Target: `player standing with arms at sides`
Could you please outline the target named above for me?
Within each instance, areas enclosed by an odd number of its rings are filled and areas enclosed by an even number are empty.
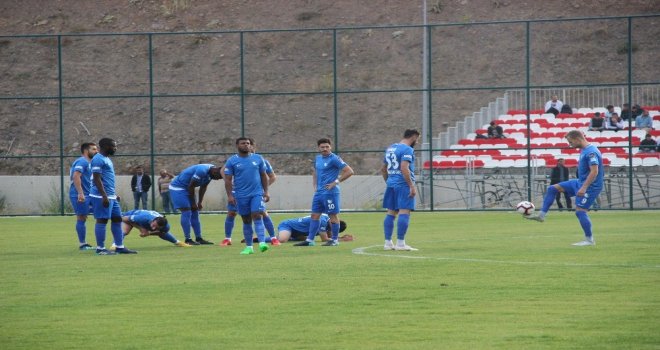
[[[225,239],[220,244],[220,246],[227,246],[231,245],[231,239],[235,218],[237,214],[237,208],[233,205],[228,205],[228,210],[225,222]],[[280,242],[275,234],[273,223],[267,211],[265,209],[263,215],[263,220],[265,229],[269,236],[270,237],[265,240],[275,246],[280,245]],[[276,176],[269,161],[265,159],[266,173],[268,177],[269,187],[276,181]],[[253,138],[247,138],[250,142],[251,153],[256,153],[256,144]]]
[[[75,160],[72,164],[70,171],[70,178],[71,182],[69,194],[71,203],[77,219],[75,228],[78,236],[80,250],[93,250],[94,248],[86,242],[86,220],[90,210],[90,206],[89,191],[90,191],[92,174],[91,169],[91,159],[97,154],[97,148],[95,143],[83,143],[80,147],[82,156]]]
[[[565,137],[571,147],[577,148],[581,150],[578,164],[578,178],[558,183],[548,187],[544,198],[542,207],[538,215],[524,216],[527,219],[543,222],[558,192],[564,192],[570,197],[576,196],[575,204],[576,208],[575,213],[584,232],[585,240],[572,244],[575,246],[588,246],[595,245],[595,241],[592,234],[592,224],[587,212],[599,195],[603,188],[603,180],[604,174],[602,157],[599,150],[588,142],[583,134],[580,130],[573,130],[567,133]]]
[[[332,152],[332,145],[330,139],[326,138],[322,138],[317,141],[318,150],[320,154],[316,156],[313,172],[313,185],[315,189],[315,193],[312,201],[311,216],[311,221],[309,227],[308,236],[305,241],[296,244],[293,246],[315,246],[314,240],[319,229],[321,213],[326,213],[330,218],[332,237],[322,246],[337,246],[339,241],[340,221],[338,215],[340,211],[340,189],[338,185],[342,182],[351,177],[354,173],[351,167],[344,162],[341,158]]]
[[[405,238],[409,225],[410,214],[415,208],[415,200],[416,192],[414,170],[414,147],[420,135],[416,129],[406,129],[400,142],[392,144],[386,149],[381,172],[387,186],[383,199],[383,208],[388,209],[384,222],[384,233],[385,239],[384,250],[414,251],[418,250],[405,244]],[[393,245],[392,238],[394,225],[397,215],[397,243]]]
[[[91,169],[93,176],[93,182],[90,191],[90,195],[96,221],[95,230],[95,234],[97,243],[96,254],[100,255],[129,254],[136,254],[136,251],[125,248],[123,244],[123,235],[121,227],[122,218],[119,202],[120,198],[116,195],[115,186],[115,177],[114,166],[110,157],[116,153],[117,147],[117,142],[109,138],[102,138],[98,144],[100,151],[92,158],[91,165]],[[106,227],[109,218],[111,221],[111,230],[116,246],[115,252],[110,251],[105,248]]]
[[[212,164],[196,164],[185,169],[173,179],[169,186],[171,200],[175,208],[181,212],[180,222],[185,236],[185,243],[191,245],[211,245],[214,243],[204,239],[202,236],[201,224],[199,218],[199,212],[203,207],[202,203],[207,187],[212,180],[218,180],[222,178],[221,168],[217,167]],[[191,226],[195,235],[195,240],[192,240],[190,234]],[[198,197],[196,200],[195,187],[199,187]]]
[[[265,204],[269,199],[268,189],[269,181],[266,171],[266,166],[263,157],[252,152],[250,141],[246,136],[236,139],[237,154],[229,158],[224,166],[225,186],[229,204],[235,206],[243,222],[243,231],[246,247],[239,253],[243,255],[253,254],[252,239],[253,232],[252,225],[253,221],[259,244],[260,252],[268,251],[268,246],[265,242],[263,216],[265,209]]]

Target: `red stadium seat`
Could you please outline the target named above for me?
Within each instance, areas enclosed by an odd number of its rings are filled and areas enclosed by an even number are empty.
[[[577,159],[569,158],[567,159],[565,159],[565,166],[568,168],[573,168],[577,167],[578,163],[578,161]]]
[[[453,161],[449,161],[445,160],[446,161],[442,161],[438,162],[438,164],[437,168],[442,169],[448,169],[452,168],[453,164]]]

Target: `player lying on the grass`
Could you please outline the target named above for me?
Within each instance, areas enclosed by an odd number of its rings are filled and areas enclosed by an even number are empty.
[[[177,239],[169,232],[170,226],[166,218],[158,212],[147,210],[131,210],[122,214],[122,229],[124,236],[128,235],[131,231],[134,228],[138,229],[140,237],[146,237],[151,235],[155,235],[166,241],[170,242],[179,247],[190,247],[189,244],[182,242]]]
[[[578,164],[578,178],[562,182],[549,186],[546,193],[540,213],[538,215],[524,216],[527,219],[543,222],[554,200],[559,192],[564,192],[570,197],[575,196],[576,209],[575,213],[582,228],[585,236],[585,240],[572,244],[576,246],[588,246],[595,245],[592,233],[592,224],[588,215],[588,211],[591,206],[598,197],[603,188],[603,182],[604,173],[602,157],[600,152],[596,146],[589,144],[581,130],[573,130],[567,133],[565,137],[571,147],[581,149]]]
[[[309,229],[311,222],[311,216],[306,216],[304,217],[294,218],[283,221],[278,225],[278,234],[277,238],[280,242],[295,241],[304,241],[308,236]],[[322,242],[326,242],[331,239],[332,231],[329,223],[330,217],[326,214],[321,214],[319,228],[316,235],[320,237]],[[341,241],[353,241],[354,237],[350,234],[346,234],[337,238]],[[346,221],[340,221],[340,225],[339,232],[344,232],[347,227]],[[270,237],[266,237],[266,242],[270,241]]]

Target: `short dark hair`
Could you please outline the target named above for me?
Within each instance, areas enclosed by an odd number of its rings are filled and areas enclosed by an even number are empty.
[[[88,143],[82,143],[80,147],[81,154],[85,152],[84,151],[89,149],[90,147],[95,146],[96,146],[96,143],[90,142],[86,142]]]
[[[608,105],[607,104],[606,109],[610,109],[615,107],[612,105]]]
[[[319,145],[326,143],[332,145],[332,143],[330,139],[328,138],[322,138],[317,141],[317,146],[321,146]]]
[[[109,138],[104,138],[100,139],[98,144],[101,149],[103,149],[107,147],[112,147],[114,143],[116,143],[117,142],[113,139]]]
[[[235,144],[238,145],[240,141],[244,141],[245,140],[250,141],[250,139],[246,137],[240,137],[236,139]]]
[[[599,116],[602,114],[599,112],[595,112],[595,116]]]
[[[347,227],[347,223],[344,221],[340,220],[340,225],[339,232],[343,232],[345,231]]]
[[[161,231],[163,233],[167,233],[167,230],[166,230],[168,223],[167,219],[164,217],[157,217],[155,220],[158,225],[159,231]]]
[[[404,132],[404,138],[409,138],[415,135],[419,136],[421,134],[415,129],[406,129]]]

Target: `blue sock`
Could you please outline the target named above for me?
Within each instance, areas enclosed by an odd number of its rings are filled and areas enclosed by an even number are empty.
[[[339,233],[340,225],[339,223],[331,223],[332,240],[337,241],[339,237]]]
[[[191,217],[191,211],[189,210],[187,211],[182,211],[180,220],[183,231],[185,238],[186,239],[190,239]]]
[[[316,235],[319,229],[320,225],[320,221],[319,219],[313,220],[315,219],[311,219],[310,222],[310,226],[309,228],[307,240],[310,241],[314,241]]]
[[[261,243],[265,241],[265,232],[264,223],[262,219],[255,219],[257,220],[252,220],[254,221],[254,225],[258,240]]]
[[[387,214],[384,221],[384,230],[385,240],[390,241],[392,238],[394,226],[395,216],[393,215]]]
[[[558,192],[560,192],[554,187],[556,186],[552,185],[547,188],[547,191],[542,204],[541,212],[546,213],[548,212],[554,201]]]
[[[270,237],[275,237],[274,225],[270,217],[268,216],[264,216],[263,218],[263,222],[265,229]]]
[[[235,220],[235,216],[233,216],[227,215],[225,221],[225,237],[230,239],[232,237],[232,233],[234,226]]]
[[[592,224],[589,217],[587,212],[586,211],[576,210],[575,213],[584,232],[586,238],[587,238],[591,240],[592,238]]]
[[[76,225],[76,230],[80,244],[82,244],[86,242],[86,228],[85,221],[79,220],[77,220]]]
[[[247,224],[243,223],[243,233],[245,241],[246,246],[252,246],[253,232],[252,228],[252,224]],[[262,230],[262,234],[263,236],[263,232]]]
[[[196,211],[191,211],[191,225],[194,233],[197,239],[202,237],[201,228],[201,224],[199,218],[199,211],[195,210]]]
[[[177,243],[177,239],[169,232],[163,235],[160,235],[159,237],[164,240],[172,243],[175,244]]]
[[[397,239],[400,240],[404,240],[409,224],[409,222],[410,214],[400,214],[398,218],[397,225]]]
[[[121,222],[111,222],[110,226],[114,241],[116,246],[119,247],[123,246],[123,240],[124,236],[121,227]]]
[[[104,243],[105,243],[106,228],[107,224],[96,223],[95,228],[95,234],[97,245],[97,247],[101,247],[101,248],[105,247]]]
[[[276,237],[272,237],[268,236],[269,237],[265,237],[265,242],[270,243],[271,243],[272,239]]]

